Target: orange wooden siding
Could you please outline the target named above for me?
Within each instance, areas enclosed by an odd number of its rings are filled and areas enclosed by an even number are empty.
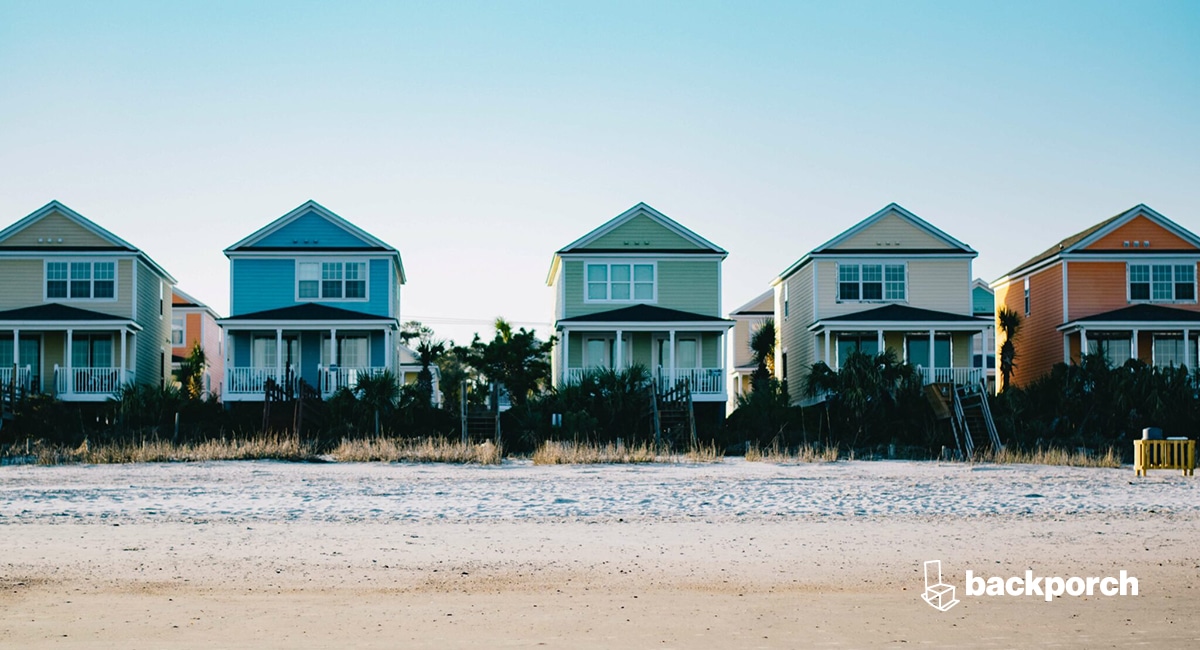
[[[1024,385],[1050,371],[1054,365],[1063,361],[1063,336],[1056,328],[1063,323],[1061,262],[1030,276],[1031,311],[1027,317],[1024,311],[1024,278],[1019,278],[1000,287],[995,292],[997,309],[1003,305],[1021,315],[1023,319],[1022,328],[1014,344],[1016,349],[1016,367],[1011,381],[1014,386]],[[999,362],[999,346],[1004,343],[997,322],[997,362]]]
[[[1069,319],[1075,319],[1123,308],[1129,306],[1127,284],[1127,262],[1097,262],[1072,260],[1068,264],[1069,287],[1068,291],[1069,311]],[[1169,307],[1193,311],[1200,311],[1200,305],[1194,303],[1170,303]]]
[[[1145,250],[1141,248],[1135,249],[1128,248],[1123,244],[1127,241],[1150,242],[1150,250],[1160,249],[1165,250],[1195,250],[1195,246],[1167,230],[1144,216],[1138,216],[1117,229],[1088,246],[1085,250]]]

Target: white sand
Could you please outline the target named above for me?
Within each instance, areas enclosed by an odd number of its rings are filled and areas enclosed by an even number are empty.
[[[535,467],[521,462],[491,469],[426,465],[238,463],[0,468],[0,647],[666,647],[685,648],[914,646],[945,647],[1181,647],[1200,640],[1193,614],[1200,602],[1200,483],[1167,472],[1136,480],[1131,470],[877,462],[783,466],[728,461],[710,466]],[[965,598],[961,582],[966,568],[1001,575],[1109,575],[1125,569],[1139,578],[1141,593],[1137,598]],[[941,559],[963,602],[945,614],[920,602],[922,560]]]

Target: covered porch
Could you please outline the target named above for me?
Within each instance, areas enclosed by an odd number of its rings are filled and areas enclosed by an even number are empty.
[[[122,386],[134,381],[136,360],[136,337],[142,328],[132,321],[100,313],[57,304],[0,312],[0,389],[15,389],[20,392],[51,394],[63,401],[105,401],[114,397]]]
[[[224,401],[262,401],[269,381],[294,391],[303,382],[327,398],[342,388],[352,388],[360,377],[396,370],[395,337],[398,327],[396,320],[316,305],[294,307],[227,318],[219,322],[225,333],[225,362]]]
[[[1112,366],[1118,367],[1133,358],[1156,367],[1200,367],[1200,312],[1156,305],[1142,304],[1073,320],[1058,327],[1063,336],[1064,364],[1079,364],[1083,354],[1103,356]]]
[[[960,385],[978,385],[988,377],[987,365],[974,354],[980,339],[985,341],[994,327],[993,321],[970,316],[897,305],[890,305],[867,311],[821,319],[808,328],[816,336],[816,358],[837,371],[851,353],[858,352],[875,355],[891,349],[901,361],[917,366],[925,384],[944,383]]]
[[[666,390],[686,381],[695,401],[726,401],[725,337],[733,322],[723,319],[645,305],[639,305],[603,313],[560,320],[557,326],[559,340],[555,357],[555,383],[560,386],[578,384],[586,373],[606,369],[622,370],[636,365],[648,368],[658,390]]]

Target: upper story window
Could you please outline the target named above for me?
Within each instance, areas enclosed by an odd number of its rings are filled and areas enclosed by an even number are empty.
[[[1163,302],[1196,302],[1195,264],[1128,264],[1128,293],[1130,301]]]
[[[299,262],[297,273],[297,298],[303,300],[362,300],[367,298],[367,271],[365,262],[330,261],[320,262]]]
[[[656,298],[656,268],[655,264],[619,263],[587,263],[585,268],[586,280],[585,297],[588,302],[605,301],[635,301],[654,302]]]
[[[790,302],[788,285],[788,281],[785,279],[783,286],[783,317],[785,321],[788,318],[790,313]]]
[[[1023,292],[1024,306],[1024,312],[1025,316],[1029,316],[1031,313],[1030,280],[1027,276],[1024,280]]]
[[[115,299],[116,262],[69,261],[65,262],[46,262],[46,275],[45,294],[47,299],[87,300],[91,299],[108,300]]]
[[[181,315],[173,315],[172,321],[171,342],[173,347],[178,347],[184,345],[185,316]]]
[[[906,285],[907,281],[906,265],[902,264],[852,264],[838,263],[838,301],[904,301],[907,297]]]

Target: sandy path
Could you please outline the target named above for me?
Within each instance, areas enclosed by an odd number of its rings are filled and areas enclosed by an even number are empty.
[[[39,491],[62,493],[71,471],[18,474],[19,492],[0,505],[0,647],[452,647],[669,648],[914,647],[1186,647],[1200,640],[1193,613],[1200,604],[1200,509],[1183,507],[1193,485],[1164,477],[1157,488],[1170,512],[1124,509],[1063,515],[1046,512],[995,515],[727,516],[704,520],[608,517],[355,521],[270,519],[262,514],[177,522],[160,513],[109,517],[17,516]],[[948,579],[961,587],[965,568],[1001,575],[1109,575],[1125,569],[1139,578],[1141,595],[1135,598],[968,598],[945,614],[920,602],[922,560],[943,559]],[[926,480],[927,466],[916,466],[907,482]],[[223,466],[234,476],[246,466],[231,464]],[[1051,479],[1040,490],[1056,493]],[[742,488],[760,487],[749,478]]]

